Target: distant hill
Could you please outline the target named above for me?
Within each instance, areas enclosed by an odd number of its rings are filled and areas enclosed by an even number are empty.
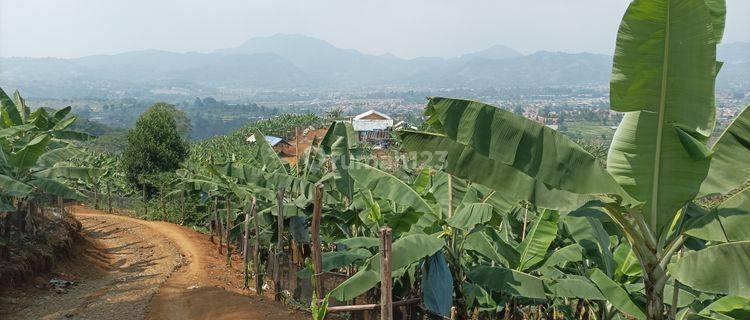
[[[365,54],[355,50],[338,48],[323,40],[300,35],[276,35],[251,39],[236,47],[216,50],[210,53],[177,53],[154,50],[137,51],[111,55],[98,55],[72,59],[42,58],[0,58],[0,86],[19,88],[29,97],[63,98],[98,97],[142,97],[210,95],[219,92],[250,92],[256,90],[306,90],[368,88],[413,89],[540,87],[545,86],[606,86],[610,76],[611,56],[587,53],[540,52],[524,55],[509,47],[498,45],[479,51],[448,59],[428,57],[404,59],[391,55],[377,55]],[[735,43],[720,46],[719,57],[726,61],[717,83],[720,88],[747,89],[750,85],[750,43]]]

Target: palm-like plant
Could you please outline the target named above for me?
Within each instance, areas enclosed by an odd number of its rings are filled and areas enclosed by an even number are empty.
[[[26,226],[32,233],[39,199],[46,193],[68,199],[80,199],[84,196],[73,188],[66,185],[66,181],[86,179],[95,173],[95,169],[76,166],[69,161],[81,155],[81,151],[73,146],[70,141],[88,139],[88,134],[66,130],[75,121],[75,117],[67,117],[70,111],[70,107],[59,110],[52,114],[41,108],[32,113],[22,97],[16,92],[12,101],[0,88],[0,171],[0,211],[17,213],[25,216]]]
[[[695,289],[713,293],[748,295],[746,272],[738,272],[749,267],[744,257],[750,250],[747,234],[736,229],[721,230],[728,223],[746,221],[750,206],[744,190],[707,213],[698,212],[691,203],[703,195],[727,192],[740,187],[750,176],[745,168],[748,151],[748,111],[742,112],[711,149],[706,145],[715,123],[714,81],[721,64],[715,60],[716,46],[723,33],[724,1],[684,0],[662,0],[658,1],[634,1],[627,10],[619,31],[612,78],[611,95],[612,109],[626,114],[615,135],[608,156],[606,170],[596,164],[595,158],[567,138],[553,130],[511,113],[479,102],[432,97],[427,108],[428,122],[441,131],[441,135],[413,132],[402,133],[403,143],[409,150],[446,151],[448,155],[445,169],[454,175],[485,184],[519,200],[518,190],[535,183],[599,201],[603,209],[629,243],[641,266],[647,304],[645,315],[650,319],[663,319],[664,288],[671,277]],[[702,240],[705,248],[688,252],[683,258],[674,258],[689,237]],[[521,173],[521,183],[507,183],[509,179],[515,179]]]

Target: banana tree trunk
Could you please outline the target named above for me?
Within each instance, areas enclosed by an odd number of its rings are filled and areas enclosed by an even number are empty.
[[[654,267],[647,266],[645,272],[646,270],[647,275],[644,280],[646,297],[647,299],[647,319],[652,320],[660,320],[664,319],[664,296],[665,282],[664,280],[666,276],[665,271],[658,266]]]

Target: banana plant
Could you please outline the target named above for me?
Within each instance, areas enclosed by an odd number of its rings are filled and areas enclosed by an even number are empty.
[[[24,230],[35,234],[39,201],[46,193],[64,198],[80,200],[86,198],[72,186],[97,174],[98,169],[75,166],[71,160],[82,156],[81,150],[72,145],[72,141],[88,139],[88,135],[66,129],[75,121],[75,117],[68,117],[70,107],[59,110],[50,115],[46,110],[41,108],[31,112],[25,101],[16,90],[13,100],[0,87],[0,211],[9,212],[19,221],[26,219],[26,223],[16,226],[19,243]],[[2,256],[7,256],[5,248],[8,241],[4,238],[2,248]]]
[[[595,196],[604,203],[605,211],[629,242],[643,269],[643,280],[647,300],[645,314],[648,319],[663,319],[664,286],[673,274],[681,281],[686,280],[696,289],[725,293],[743,292],[729,285],[729,281],[720,281],[712,287],[703,282],[707,274],[705,265],[688,267],[687,261],[697,261],[698,257],[711,256],[716,263],[731,268],[747,268],[742,259],[736,259],[748,246],[747,242],[738,241],[688,253],[668,270],[668,266],[688,236],[684,227],[692,218],[686,212],[689,203],[702,192],[733,190],[749,177],[741,175],[733,179],[721,179],[720,172],[734,172],[744,165],[732,155],[748,146],[735,143],[736,148],[721,148],[733,144],[722,140],[736,138],[732,130],[741,131],[740,137],[747,137],[746,128],[739,128],[744,121],[736,121],[711,149],[706,146],[715,124],[714,83],[721,64],[716,61],[716,45],[721,39],[724,11],[724,1],[684,0],[635,1],[628,7],[619,30],[611,84],[611,105],[613,110],[627,113],[615,134],[608,156],[606,170],[595,164],[595,158],[569,139],[551,129],[492,106],[472,101],[438,98],[431,98],[427,108],[428,122],[444,134],[433,138],[424,133],[407,132],[402,135],[406,149],[422,150],[422,146],[436,139],[447,138],[459,144],[459,148],[448,150],[448,171],[473,181],[507,179],[492,173],[516,170],[552,188],[583,195]],[[472,170],[480,163],[493,171]],[[738,274],[729,272],[721,275],[731,279]],[[729,205],[746,205],[738,201]]]

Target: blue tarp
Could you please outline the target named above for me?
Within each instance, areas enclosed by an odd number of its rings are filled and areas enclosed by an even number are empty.
[[[422,281],[423,301],[428,310],[444,316],[448,317],[452,306],[453,280],[450,270],[442,251],[438,251],[436,254],[428,258],[423,264]]]

